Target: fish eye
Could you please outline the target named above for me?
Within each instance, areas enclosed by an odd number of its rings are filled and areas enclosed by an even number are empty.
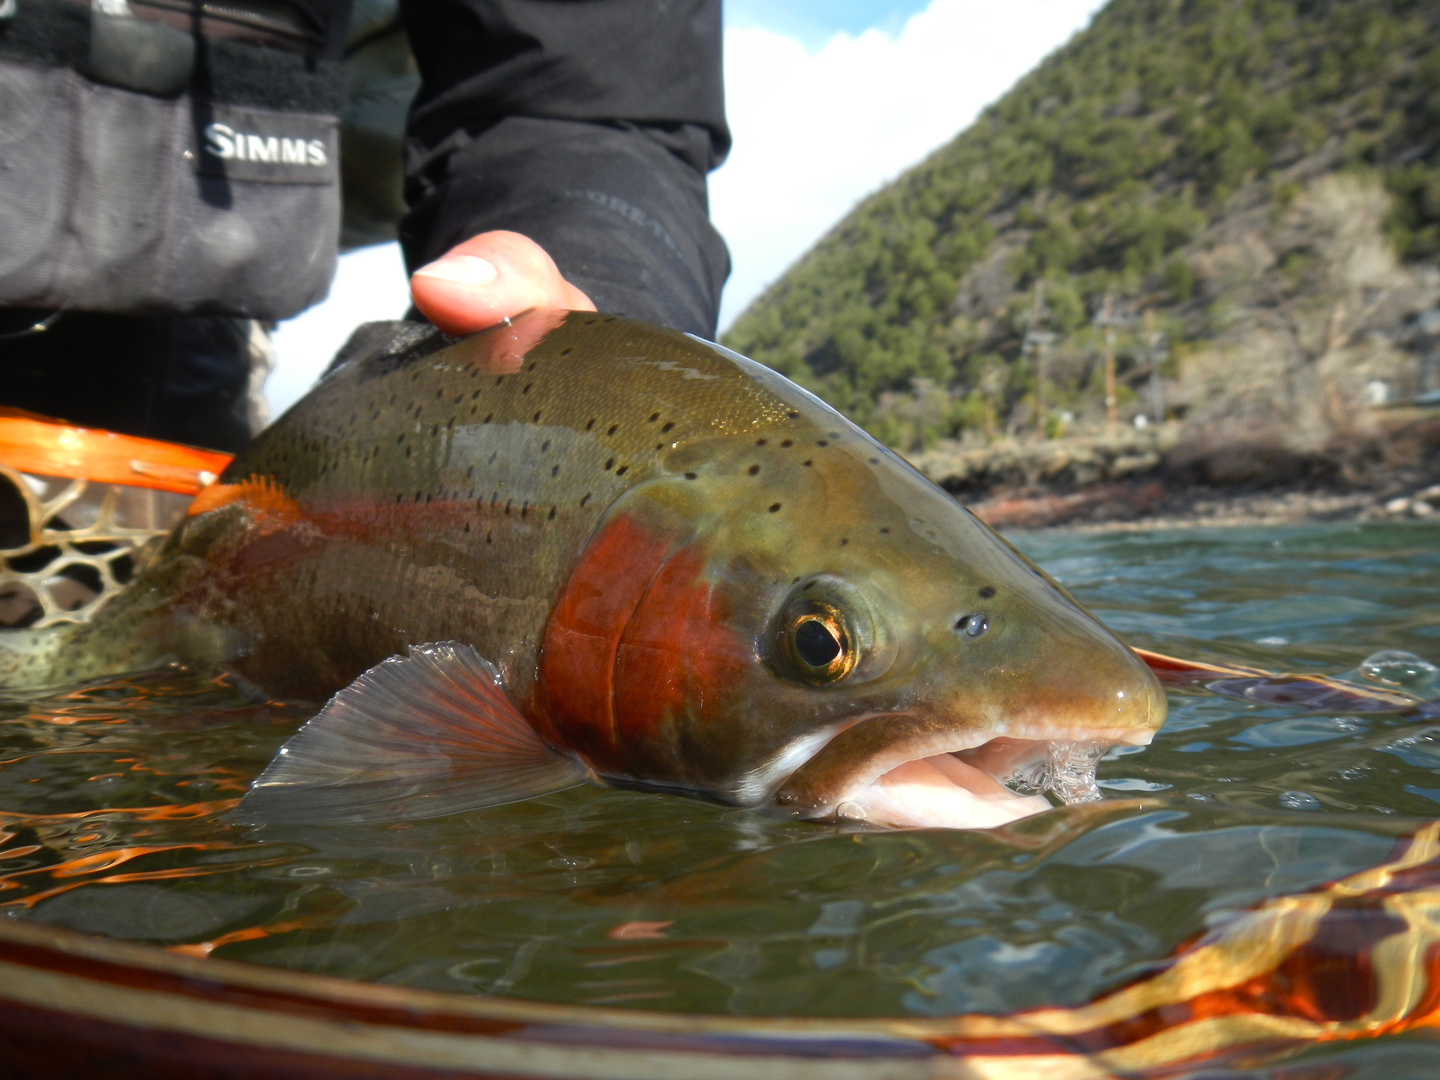
[[[772,621],[770,663],[777,676],[816,686],[849,685],[878,678],[889,670],[897,655],[897,646],[875,606],[860,587],[837,575],[822,573],[796,583]]]
[[[794,634],[794,643],[796,654],[806,665],[819,669],[828,668],[845,650],[840,639],[842,634],[835,629],[832,622],[819,615],[807,615],[798,620]]]
[[[787,666],[804,681],[815,683],[830,683],[842,679],[853,670],[858,659],[858,650],[848,620],[840,609],[822,599],[800,597],[788,605],[782,621],[781,652],[789,662]]]

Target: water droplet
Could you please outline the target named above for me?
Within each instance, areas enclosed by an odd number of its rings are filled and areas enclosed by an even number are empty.
[[[838,805],[835,812],[837,821],[846,822],[863,822],[867,820],[866,810],[858,803],[847,801]]]
[[[1279,803],[1287,809],[1302,810],[1319,810],[1321,805],[1315,797],[1303,791],[1286,791],[1279,796]]]

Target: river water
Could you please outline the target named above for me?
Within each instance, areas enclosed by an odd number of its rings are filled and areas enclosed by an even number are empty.
[[[254,828],[226,824],[224,814],[311,709],[263,697],[222,673],[165,672],[52,693],[0,697],[0,914],[264,964],[431,988],[567,1002],[751,1015],[931,1016],[1080,1004],[1152,973],[1181,946],[1266,898],[1308,890],[1384,861],[1421,820],[1440,817],[1440,722],[1394,713],[1325,714],[1222,695],[1200,686],[1170,690],[1170,719],[1151,747],[1110,752],[1098,767],[1103,802],[1063,808],[996,832],[866,831],[786,822],[666,796],[581,788],[523,803],[400,827]],[[1015,534],[1012,540],[1132,644],[1184,657],[1352,677],[1372,653],[1397,649],[1440,663],[1440,526],[1414,523],[1215,530]],[[1440,1075],[1440,1050],[1393,1039],[1343,1052],[1349,1063],[1420,1052]],[[1421,696],[1440,696],[1423,667],[1407,688]]]

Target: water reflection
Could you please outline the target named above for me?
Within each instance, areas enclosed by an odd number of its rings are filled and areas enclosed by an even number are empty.
[[[1066,808],[992,832],[868,832],[793,823],[667,797],[588,788],[435,821],[380,827],[243,829],[224,820],[240,793],[312,709],[266,699],[221,673],[171,672],[52,694],[12,695],[0,702],[0,914],[261,963],[417,986],[558,1001],[753,1015],[928,1016],[1075,1008],[1163,980],[1177,956],[1225,941],[1277,904],[1327,922],[1318,949],[1293,960],[1289,998],[1267,984],[1204,1006],[1225,1014],[1306,1015],[1310,1025],[1365,1015],[1388,971],[1426,981],[1416,964],[1439,901],[1416,873],[1363,901],[1326,887],[1395,858],[1440,802],[1440,718],[1411,713],[1302,710],[1283,702],[1228,697],[1201,686],[1171,688],[1171,719],[1152,747],[1113,750],[1098,768],[1105,801]],[[1382,648],[1440,659],[1440,528],[1346,525],[1284,531],[1021,536],[1020,545],[1134,644],[1182,656],[1360,677],[1360,664]],[[1348,1004],[1318,1004],[1295,989],[1322,968],[1360,979]],[[1425,1049],[1382,1041],[1368,1058],[1337,1047],[1334,1062],[1357,1062],[1362,1075]],[[1377,660],[1370,674],[1415,692],[1435,693],[1432,673]]]

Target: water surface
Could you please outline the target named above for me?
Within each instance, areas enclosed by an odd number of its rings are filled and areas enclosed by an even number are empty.
[[[169,671],[57,692],[0,696],[0,914],[259,963],[430,988],[568,1002],[749,1015],[930,1016],[1076,1004],[1154,971],[1177,949],[1238,910],[1280,894],[1302,891],[1385,860],[1419,820],[1440,816],[1440,722],[1392,713],[1321,714],[1223,696],[1201,687],[1170,691],[1170,719],[1150,748],[1113,750],[1099,767],[1104,803],[1060,809],[1002,830],[874,832],[792,823],[666,796],[584,788],[509,806],[395,827],[249,828],[226,823],[224,814],[313,707],[271,700],[222,673]],[[1132,644],[1191,658],[1350,676],[1376,650],[1400,649],[1440,663],[1440,526],[1381,524],[1245,530],[1021,534],[1011,539]],[[1367,1075],[1403,1058],[1440,1073],[1440,1048],[1391,1039],[1330,1055]]]

